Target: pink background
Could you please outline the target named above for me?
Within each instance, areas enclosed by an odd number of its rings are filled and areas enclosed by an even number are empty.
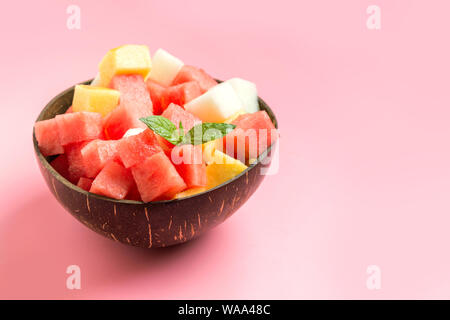
[[[0,214],[0,298],[54,298],[67,299],[90,298],[270,298],[450,298],[450,200],[449,97],[450,47],[448,41],[450,5],[448,1],[377,0],[329,1],[143,1],[12,1],[2,5],[0,20],[1,46],[0,65],[2,71],[0,133],[2,147],[0,191],[2,203]],[[144,250],[117,244],[92,232],[67,214],[48,191],[35,162],[31,138],[33,122],[44,105],[56,94],[77,82],[93,77],[99,60],[108,49],[126,43],[148,44],[152,52],[161,46],[183,59],[186,63],[201,66],[217,78],[244,77],[257,83],[260,94],[277,113],[281,134],[280,169],[277,175],[268,176],[254,196],[230,219],[203,237],[186,245],[160,250]],[[82,290],[66,290],[66,267],[72,264],[80,265],[82,274]],[[371,3],[381,7],[381,31],[371,31],[366,28],[366,9]],[[368,290],[366,268],[371,264],[379,265],[382,273],[381,290]],[[66,9],[72,3],[81,7],[81,30],[68,30]]]

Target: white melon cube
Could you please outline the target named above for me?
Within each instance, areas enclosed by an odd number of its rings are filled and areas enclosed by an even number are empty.
[[[90,84],[92,86],[100,86],[101,82],[100,73],[97,73],[96,77],[93,80]]]
[[[126,131],[126,132],[123,136],[123,138],[126,138],[132,136],[137,135],[146,130],[144,129],[146,128],[131,128]]]
[[[224,82],[215,86],[200,96],[185,104],[185,110],[192,113],[204,122],[222,122],[238,112],[243,110],[243,105],[233,88],[229,83]]]
[[[158,49],[154,54],[152,61],[152,68],[147,78],[166,86],[170,86],[172,82],[184,64],[181,60],[175,57],[166,51],[162,49]]]
[[[229,83],[233,88],[238,96],[242,101],[245,112],[249,113],[253,113],[259,111],[258,95],[256,85],[249,81],[239,78],[233,78],[226,81],[225,82]]]

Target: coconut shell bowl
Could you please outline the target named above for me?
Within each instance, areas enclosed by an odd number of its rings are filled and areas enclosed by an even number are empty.
[[[45,157],[41,154],[33,129],[33,143],[40,170],[50,191],[59,202],[73,217],[92,230],[115,241],[134,246],[148,248],[170,246],[183,243],[198,237],[227,219],[234,213],[249,199],[259,186],[264,178],[261,169],[270,165],[271,155],[274,149],[274,144],[261,154],[255,162],[244,171],[232,179],[212,189],[186,198],[145,203],[131,200],[116,200],[88,192],[71,183],[59,174],[49,163],[52,158]],[[51,100],[41,112],[36,121],[49,119],[65,112],[73,102],[74,86],[61,93]],[[265,102],[259,98],[260,109],[266,111],[274,124],[278,128],[275,115]],[[83,84],[90,84],[89,80]]]

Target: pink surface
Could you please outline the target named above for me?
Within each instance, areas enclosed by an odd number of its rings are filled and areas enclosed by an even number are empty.
[[[379,0],[327,1],[187,1],[174,5],[166,1],[74,1],[81,9],[81,30],[68,30],[66,8],[72,1],[15,1],[2,5],[0,17],[2,83],[0,133],[2,149],[0,188],[2,208],[0,218],[0,298],[346,298],[450,298],[450,258],[448,254],[450,239],[450,154],[449,97],[450,49],[448,41],[450,3],[446,1]],[[220,79],[238,76],[256,81],[260,94],[277,113],[281,131],[280,171],[276,175],[268,176],[254,196],[230,219],[202,238],[182,246],[160,250],[144,250],[117,244],[90,231],[66,213],[48,191],[35,162],[31,139],[33,122],[42,108],[54,95],[77,82],[94,77],[98,61],[108,49],[124,43],[148,44],[153,52],[161,46],[189,63],[200,66]],[[66,290],[66,267],[73,264],[81,266],[82,290]],[[380,5],[382,26],[378,31],[368,30],[366,8],[372,4]],[[377,264],[382,271],[381,290],[368,290],[366,267]]]

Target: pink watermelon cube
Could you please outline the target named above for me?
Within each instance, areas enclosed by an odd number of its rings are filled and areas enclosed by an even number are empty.
[[[150,94],[153,106],[153,113],[156,115],[160,115],[163,111],[162,107],[161,106],[161,101],[166,88],[160,84],[148,79],[146,82],[147,88]]]
[[[103,128],[103,122],[101,114],[92,112],[72,112],[74,113],[69,113],[57,115],[55,118],[57,125],[60,141],[63,146],[73,143],[96,139],[101,136]]]
[[[183,83],[177,85],[171,86],[165,89],[162,95],[161,100],[161,107],[163,111],[172,103],[182,106],[202,94],[202,91],[199,85],[196,81],[191,81]]]
[[[159,145],[164,152],[166,153],[166,155],[170,157],[171,152],[174,146],[175,145],[168,141],[164,138],[158,135],[156,135],[156,137],[158,141]]]
[[[153,155],[162,151],[161,147],[159,145],[158,140],[155,134],[149,128],[137,135],[135,135],[119,140],[117,146],[118,154],[122,162],[127,169],[137,164],[143,162],[147,158]]]
[[[117,150],[118,140],[104,140],[96,139],[86,144],[81,150],[81,156],[84,162],[85,166],[85,171],[86,177],[92,178],[96,176],[103,168],[108,161],[116,159],[117,155]]]
[[[126,197],[127,200],[142,201],[139,191],[136,184],[134,180],[133,179],[133,184],[128,193]]]
[[[227,154],[244,162],[252,158],[256,158],[270,146],[274,142],[278,139],[278,134],[276,129],[266,111],[260,111],[248,114],[244,114],[235,119],[232,123],[236,125],[235,129],[222,139],[223,141],[223,148]]]
[[[170,199],[176,194],[186,189],[186,184],[164,152],[160,152],[146,159],[142,162],[132,167],[131,170],[141,197],[144,202],[148,202],[153,200]]]
[[[54,118],[52,119],[40,121],[35,123],[35,134],[41,153],[45,156],[55,155],[58,154],[63,154],[64,150],[59,137],[58,128],[56,120]]]
[[[116,75],[111,82],[111,87],[120,92],[120,99],[119,104],[113,111],[109,113],[105,119],[105,130],[106,136],[110,139],[120,139],[128,129],[141,127],[142,128],[146,128],[145,124],[138,120],[142,117],[153,115],[153,108],[151,99],[145,83],[141,75]]]
[[[90,189],[90,192],[106,196],[111,198],[120,199],[124,199],[132,186],[134,182],[130,171],[117,162],[113,161],[109,161],[105,166],[100,172],[94,180]]]
[[[86,191],[89,191],[92,185],[93,179],[82,177],[78,180],[77,186]]]
[[[79,143],[74,143],[67,145],[64,147],[68,162],[68,169],[70,177],[75,181],[72,183],[77,183],[80,177],[86,177],[89,170],[86,165],[82,156],[81,151],[88,142],[77,142]]]
[[[50,164],[59,174],[72,183],[76,184],[79,178],[73,175],[69,172],[69,164],[68,159],[66,154],[61,154],[63,155],[60,155],[50,162]]]
[[[177,171],[183,179],[187,186],[187,188],[203,187],[206,186],[207,181],[206,170],[206,166],[203,160],[202,153],[202,145],[193,145],[187,144],[183,145],[175,146],[172,151],[171,155],[171,159]]]
[[[73,111],[73,109],[71,105],[66,111],[65,113],[72,113]]]
[[[189,131],[193,127],[197,124],[201,124],[201,120],[195,116],[178,105],[172,103],[168,107],[161,115],[168,119],[178,127],[181,120],[185,133]]]
[[[216,81],[202,69],[194,67],[195,66],[184,65],[180,70],[171,85],[175,85],[191,81],[196,81],[199,85],[203,94],[205,92],[214,86],[217,85],[217,81]]]

